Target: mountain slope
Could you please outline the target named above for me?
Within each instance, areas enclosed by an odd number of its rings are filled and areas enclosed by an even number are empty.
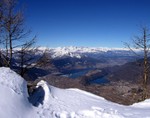
[[[78,89],[61,89],[48,85],[45,81],[41,81],[37,84],[37,88],[40,87],[43,89],[44,94],[42,94],[43,96],[43,102],[36,107],[33,106],[28,100],[28,95],[27,90],[26,83],[21,77],[11,70],[7,68],[0,68],[0,91],[1,95],[0,104],[0,117],[3,118],[8,118],[12,117],[17,118],[150,118],[150,111],[149,113],[150,105],[150,100],[147,100],[143,102],[135,104],[131,106],[125,106],[110,102],[101,97],[92,94]],[[36,96],[38,94],[38,90],[37,92]],[[38,96],[38,97],[42,97],[42,96]]]

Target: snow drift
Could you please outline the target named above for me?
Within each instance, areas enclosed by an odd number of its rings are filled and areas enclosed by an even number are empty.
[[[14,72],[8,68],[0,68],[0,102],[0,118],[31,118],[31,115],[33,115],[33,117],[36,117],[36,113],[34,109],[30,103],[28,101],[27,85],[26,81]]]
[[[150,101],[149,99],[144,101],[144,102],[134,104],[134,105],[129,106],[125,106],[110,102],[101,97],[92,94],[78,89],[61,89],[51,86],[46,82],[45,81],[41,81],[37,84],[37,88],[41,86],[44,92],[43,96],[39,96],[44,98],[42,104],[37,105],[37,107],[33,106],[29,101],[28,98],[29,96],[27,92],[27,86],[26,81],[14,72],[8,68],[6,68],[2,67],[1,69],[0,67],[0,92],[1,96],[0,103],[0,118],[150,118]]]

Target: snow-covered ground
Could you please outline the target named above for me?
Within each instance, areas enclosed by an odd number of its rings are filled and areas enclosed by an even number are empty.
[[[14,72],[8,68],[6,68],[2,67],[1,69],[0,67],[0,97],[1,95],[0,102],[0,118],[150,118],[150,99],[146,100],[143,102],[137,103],[130,106],[125,106],[110,102],[101,97],[92,94],[78,89],[62,89],[54,87],[49,85],[44,81],[40,81],[37,85],[42,87],[44,91],[44,99],[43,104],[41,104],[37,107],[33,106],[32,104],[28,102],[28,96],[26,84],[26,81]]]

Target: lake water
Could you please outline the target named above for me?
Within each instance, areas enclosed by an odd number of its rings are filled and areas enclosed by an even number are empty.
[[[74,79],[82,76],[86,74],[89,70],[81,70],[81,71],[69,74],[68,73],[68,77]]]
[[[84,75],[89,71],[89,69],[87,70],[83,70],[73,73],[71,73],[64,76],[66,76],[70,78],[75,79]],[[89,83],[92,84],[104,84],[109,83],[109,79],[108,81],[107,79],[104,75],[104,77],[99,77],[90,81]]]
[[[106,77],[102,77],[100,78],[95,79],[91,81],[90,80],[90,84],[105,84],[109,83],[109,81]]]

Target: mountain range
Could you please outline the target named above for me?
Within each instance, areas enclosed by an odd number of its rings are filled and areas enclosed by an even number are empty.
[[[94,48],[88,47],[75,47],[71,46],[69,47],[65,47],[49,48],[38,48],[41,50],[47,49],[47,50],[51,55],[52,58],[67,57],[73,57],[80,58],[88,56],[93,57],[94,55],[96,59],[97,58],[99,57],[96,55],[102,54],[100,55],[113,56],[133,56],[133,53],[126,48],[99,48],[101,47],[97,48],[93,47]],[[134,50],[138,52],[140,50]]]

